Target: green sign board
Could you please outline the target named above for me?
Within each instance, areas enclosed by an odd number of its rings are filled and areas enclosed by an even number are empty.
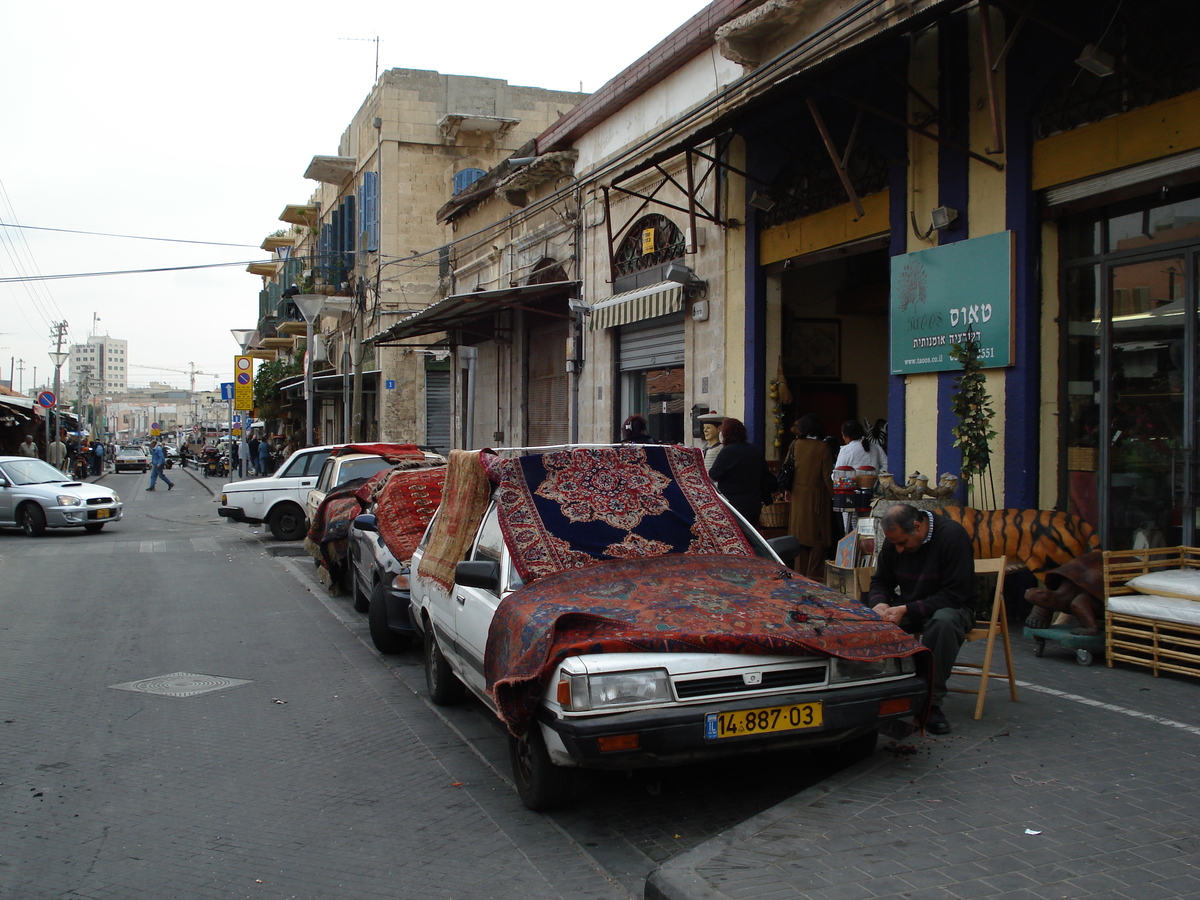
[[[1014,252],[1013,232],[1007,231],[896,256],[891,261],[890,311],[891,373],[896,374],[957,370],[961,367],[949,355],[952,344],[973,340],[980,342],[980,365],[989,368],[1009,366],[1013,361],[1012,323]]]

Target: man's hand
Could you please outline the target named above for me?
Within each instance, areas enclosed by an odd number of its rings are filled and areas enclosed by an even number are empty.
[[[881,603],[873,607],[873,611],[880,615],[884,621],[894,624],[899,625],[905,614],[907,609],[906,605],[890,606],[885,603]]]

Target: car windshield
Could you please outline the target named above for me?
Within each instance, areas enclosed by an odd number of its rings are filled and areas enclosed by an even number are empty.
[[[26,485],[43,483],[60,482],[66,480],[66,476],[59,470],[45,462],[37,459],[23,460],[6,462],[3,466],[3,471],[14,485]]]
[[[342,464],[337,476],[336,486],[357,478],[368,478],[391,467],[392,463],[381,457],[372,457],[347,461]]]

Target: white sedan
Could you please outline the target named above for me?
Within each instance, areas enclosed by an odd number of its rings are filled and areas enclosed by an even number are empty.
[[[337,445],[309,447],[296,451],[270,476],[226,483],[222,488],[221,505],[217,513],[230,521],[256,525],[266,523],[276,539],[291,541],[303,539],[308,529],[308,518],[305,511],[305,504],[308,493],[316,483],[323,465]]]

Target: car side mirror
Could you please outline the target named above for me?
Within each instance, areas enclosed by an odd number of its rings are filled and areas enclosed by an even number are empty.
[[[769,539],[767,543],[781,560],[787,562],[793,559],[800,554],[801,545],[798,539],[793,535],[788,534]]]
[[[357,530],[377,533],[378,531],[376,516],[372,514],[361,514],[354,519],[351,526]]]
[[[500,569],[499,562],[484,560],[458,562],[455,571],[455,583],[461,586],[479,588],[499,592]]]
[[[0,476],[0,488],[7,488],[11,486],[8,480],[2,476]]]

